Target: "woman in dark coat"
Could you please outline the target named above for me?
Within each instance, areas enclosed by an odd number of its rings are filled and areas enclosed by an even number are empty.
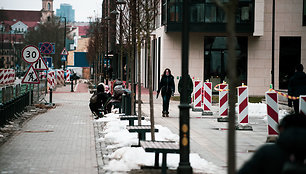
[[[163,101],[163,107],[162,116],[165,117],[169,117],[169,104],[171,96],[172,95],[173,97],[175,90],[174,78],[171,74],[171,70],[168,68],[166,68],[162,76],[157,93],[158,93],[157,96],[158,96],[161,90],[161,93]]]

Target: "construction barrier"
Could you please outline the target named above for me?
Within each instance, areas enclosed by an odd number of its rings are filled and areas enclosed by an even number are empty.
[[[57,85],[63,85],[64,83],[64,71],[62,70],[57,70],[56,79],[57,79],[56,82],[57,80]]]
[[[301,95],[299,98],[299,110],[300,114],[305,115],[306,117],[306,95]]]
[[[265,94],[267,107],[268,131],[268,135],[278,135],[278,131],[279,115],[278,98],[277,92],[270,90]]]
[[[249,123],[248,114],[248,87],[243,85],[244,86],[240,86],[237,88],[238,100],[238,123],[241,124],[247,124]]]
[[[39,72],[39,78],[42,79],[46,79],[47,78],[47,74],[46,71],[42,71],[44,72]]]
[[[53,71],[49,71],[48,74],[47,78],[48,84],[48,88],[51,89],[49,88],[54,89],[56,84],[55,83],[55,72]]]
[[[65,81],[69,83],[72,81],[70,79],[71,73],[69,69],[67,69],[66,72],[66,79],[65,77],[66,80]]]
[[[228,84],[224,83],[219,85],[219,116],[222,117],[227,117],[228,115]]]
[[[15,70],[13,69],[0,69],[0,84],[2,85],[6,85],[14,83],[15,79]]]
[[[203,101],[203,110],[206,111],[210,112],[211,111],[212,103],[212,83],[210,82],[204,82],[204,90],[203,94],[204,98]]]
[[[199,80],[195,80],[194,83],[194,101],[193,105],[194,103],[193,108],[195,110],[202,110],[202,101],[201,103],[202,99],[202,82]]]

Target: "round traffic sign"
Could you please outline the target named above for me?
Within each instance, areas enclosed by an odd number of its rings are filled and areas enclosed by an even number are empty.
[[[44,42],[41,46],[41,48],[40,49],[42,54],[51,54],[53,50],[53,48],[52,44],[48,42]]]
[[[40,57],[41,57],[39,49],[35,46],[31,45],[27,45],[29,46],[24,47],[22,51],[22,57],[26,62],[31,64],[36,62],[39,58]]]

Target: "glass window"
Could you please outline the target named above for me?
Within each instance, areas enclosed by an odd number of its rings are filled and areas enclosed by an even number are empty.
[[[204,5],[203,3],[201,4],[193,4],[190,9],[190,22],[196,22],[194,23],[204,22]]]
[[[216,15],[217,17],[216,12],[217,12],[216,7],[214,4],[206,4],[205,7],[205,22],[208,23],[215,23],[216,21]]]

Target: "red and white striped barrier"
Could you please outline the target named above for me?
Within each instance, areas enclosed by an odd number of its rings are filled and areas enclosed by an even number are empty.
[[[46,79],[47,77],[47,75],[45,71],[41,72],[39,72],[39,78],[42,79]]]
[[[55,79],[55,72],[53,71],[49,71],[47,77],[48,84],[48,88],[54,89],[56,84],[54,83],[56,82]]]
[[[228,90],[228,86],[229,85],[224,83],[219,85],[219,89],[224,89],[221,91],[219,91],[219,116],[222,117],[227,117],[228,115]]]
[[[62,70],[57,70],[57,74],[56,77],[57,81],[56,79],[58,85],[63,85],[64,83],[64,71]]]
[[[70,83],[71,81],[70,82],[70,77],[71,73],[69,69],[67,69],[66,72],[66,79],[65,77],[66,80],[65,81]]]
[[[304,115],[305,117],[306,115],[306,95],[301,95],[299,99],[299,110],[300,114]]]
[[[278,131],[279,115],[278,98],[278,96],[276,92],[272,91],[267,91],[265,97],[266,97],[267,107],[268,131],[268,135],[278,135]]]
[[[203,110],[206,111],[211,111],[212,103],[212,83],[210,82],[204,82],[204,90],[203,95],[204,93],[203,97],[204,95],[203,104],[204,104],[203,106]]]
[[[202,105],[202,81],[198,80],[195,80],[194,83],[194,101],[193,105],[194,103],[193,108],[195,110],[201,110],[202,108],[201,109]]]
[[[247,124],[249,123],[248,112],[248,87],[243,85],[237,88],[238,96],[238,123],[241,124]]]
[[[14,83],[15,79],[15,70],[13,69],[1,69],[0,72],[0,83],[1,85],[5,85],[9,84]]]

